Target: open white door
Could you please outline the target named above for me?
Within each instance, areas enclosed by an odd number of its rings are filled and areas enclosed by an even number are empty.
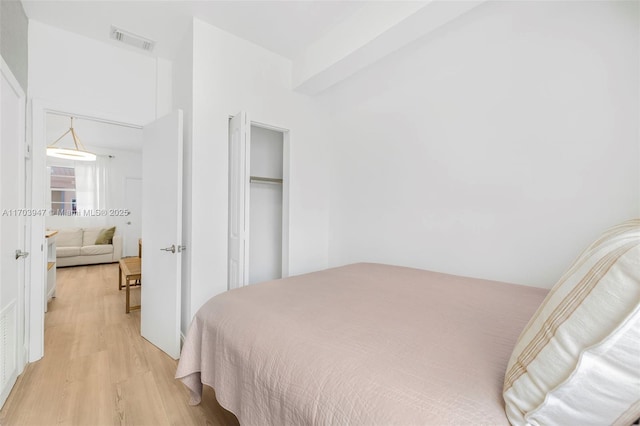
[[[250,143],[250,123],[245,112],[241,112],[230,120],[229,129],[229,223],[228,260],[228,288],[232,289],[247,285],[249,274],[249,203]]]
[[[24,365],[24,259],[28,253],[24,253],[24,219],[30,213],[25,210],[24,189],[25,191],[24,155],[25,97],[20,87],[4,61],[0,58],[0,180],[3,184],[0,189],[0,387],[0,408],[3,405]]]
[[[176,360],[180,353],[181,264],[182,238],[182,179],[183,145],[183,115],[181,109],[145,126],[143,134],[142,213],[142,247],[141,328],[142,336]]]

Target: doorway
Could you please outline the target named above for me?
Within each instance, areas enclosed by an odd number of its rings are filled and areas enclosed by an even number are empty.
[[[254,283],[281,278],[288,275],[288,204],[289,192],[288,169],[289,130],[249,121],[245,113],[240,113],[229,120],[229,256],[228,287],[231,289]]]
[[[178,188],[182,189],[182,112],[178,110],[151,123],[135,124],[113,117],[96,114],[80,113],[75,108],[64,108],[38,100],[32,100],[31,118],[33,151],[32,202],[34,207],[43,208],[46,197],[46,150],[48,139],[46,130],[46,115],[50,113],[59,114],[137,129],[143,132],[142,150],[143,162],[159,165],[158,158],[169,161],[160,168],[142,166],[142,183],[148,182],[142,190],[145,194],[142,212],[142,237],[149,236],[143,243],[147,249],[143,250],[142,269],[145,275],[145,264],[152,265],[162,264],[169,272],[155,268],[145,276],[146,288],[156,290],[151,292],[142,287],[141,294],[143,307],[147,296],[155,297],[154,303],[146,303],[148,309],[142,309],[141,318],[142,336],[174,358],[179,349],[180,289],[180,254],[184,247],[181,241],[182,220],[181,215],[168,216],[160,213],[169,211],[168,206],[174,206],[181,213],[182,203],[179,197],[169,197],[167,192],[162,192],[163,198],[159,201],[148,195],[168,187],[164,180],[168,175],[165,170],[176,171],[169,183]],[[44,257],[42,251],[34,250],[31,270],[32,284],[29,290],[29,362],[37,361],[44,356],[44,311],[42,307],[45,302],[43,267]],[[32,218],[32,230],[31,247],[44,247],[45,221],[44,216]],[[171,248],[172,260],[159,262],[153,255],[167,252],[167,243]],[[162,338],[170,342],[170,347],[163,345]],[[172,315],[166,314],[170,308],[176,312]],[[118,206],[115,211],[127,210]],[[119,218],[127,219],[118,213]]]
[[[100,156],[102,160],[116,165],[117,170],[133,170],[141,167],[142,125],[135,124],[113,117],[89,113],[67,106],[34,100],[31,105],[32,153],[31,198],[33,207],[42,208],[48,212],[52,210],[51,169],[46,156],[46,147],[70,127],[70,116],[75,118],[73,125],[80,139],[87,148]],[[102,215],[105,209],[114,211],[124,209],[124,197],[122,191],[124,172],[117,171],[104,178],[110,190],[104,193],[106,204],[96,205],[97,209],[87,208],[68,216],[62,215],[33,216],[31,227],[31,247],[36,247],[31,254],[31,285],[28,298],[29,310],[29,349],[28,360],[33,363],[44,356],[44,308],[47,302],[46,281],[46,251],[38,248],[47,246],[44,238],[46,227],[54,228],[71,227],[75,228],[116,226],[117,229],[123,230],[126,217],[120,215],[114,216]],[[122,145],[101,143],[101,140],[113,140]],[[68,144],[72,142],[62,139],[59,143]],[[99,139],[94,135],[105,135]],[[73,200],[70,209],[73,211]],[[123,149],[127,145],[129,149]]]
[[[250,203],[249,225],[251,230],[249,237],[249,275],[248,284],[282,278],[282,227],[283,195],[283,155],[284,133],[251,124],[249,193]]]

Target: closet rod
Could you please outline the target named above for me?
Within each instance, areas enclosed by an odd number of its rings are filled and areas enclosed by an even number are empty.
[[[283,179],[279,178],[273,178],[254,176],[250,176],[250,183],[266,183],[277,184],[281,184],[283,183]]]

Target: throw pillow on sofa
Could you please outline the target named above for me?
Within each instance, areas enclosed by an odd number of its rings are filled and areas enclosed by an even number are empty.
[[[98,236],[95,241],[95,245],[99,245],[112,244],[112,240],[115,233],[116,227],[112,227],[107,229],[103,229]]]

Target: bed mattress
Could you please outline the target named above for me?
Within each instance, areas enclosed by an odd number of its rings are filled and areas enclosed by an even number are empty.
[[[214,388],[219,404],[235,414],[242,425],[369,425],[458,424],[493,425],[508,424],[504,411],[502,388],[506,366],[517,337],[548,292],[544,289],[469,278],[409,268],[377,264],[355,264],[249,286],[227,292],[211,299],[196,314],[187,335],[176,375],[190,390],[193,404],[200,403],[203,383]]]

